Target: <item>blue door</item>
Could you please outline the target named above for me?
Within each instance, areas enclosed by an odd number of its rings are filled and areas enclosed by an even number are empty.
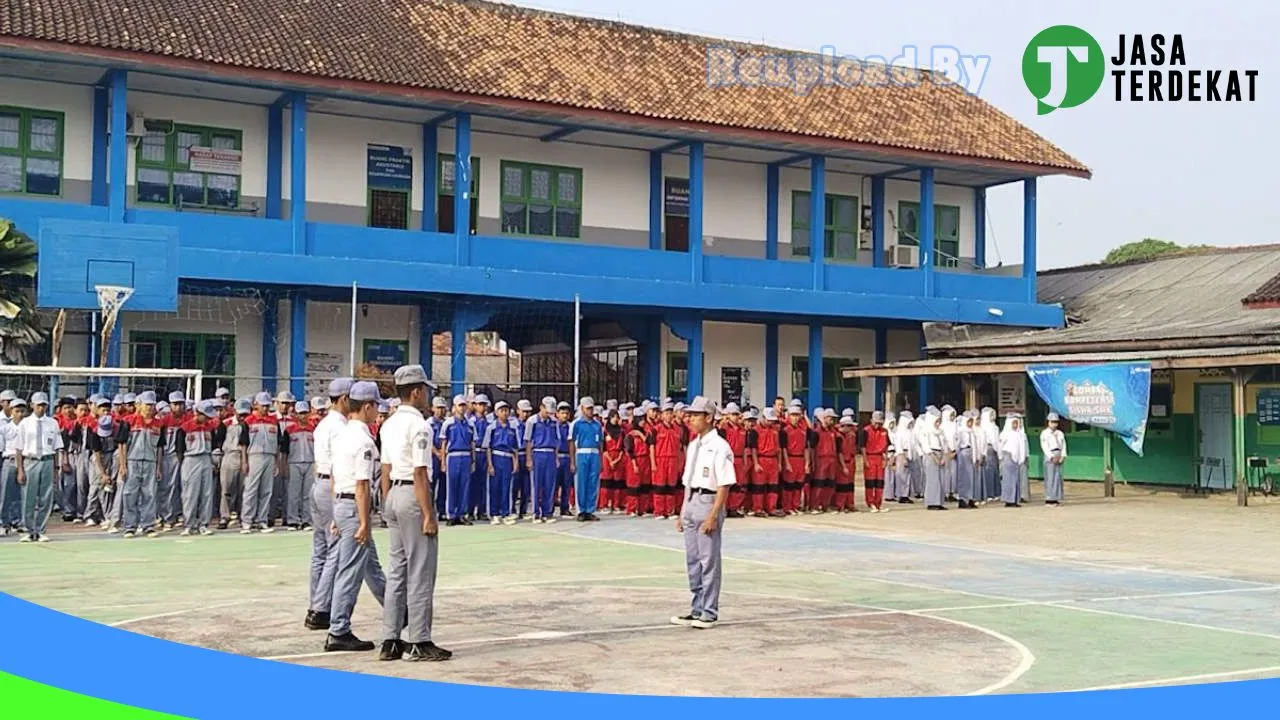
[[[1197,384],[1197,403],[1198,454],[1203,459],[1200,468],[1200,486],[1227,490],[1235,484],[1232,386],[1228,384]]]

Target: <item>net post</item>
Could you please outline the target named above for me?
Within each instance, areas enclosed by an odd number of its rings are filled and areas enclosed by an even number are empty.
[[[580,401],[579,393],[580,389],[581,355],[581,312],[580,295],[574,294],[574,314],[573,318],[574,328],[573,371],[573,384],[574,406],[576,409]]]

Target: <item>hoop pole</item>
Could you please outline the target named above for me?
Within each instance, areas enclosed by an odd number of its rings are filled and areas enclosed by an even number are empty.
[[[580,390],[581,350],[581,313],[580,296],[575,293],[574,302],[574,377],[573,381],[574,403],[576,409],[580,400],[579,394]]]
[[[355,377],[356,373],[356,319],[358,308],[358,286],[356,282],[352,282],[351,305],[351,316],[349,346],[349,372],[351,377]]]

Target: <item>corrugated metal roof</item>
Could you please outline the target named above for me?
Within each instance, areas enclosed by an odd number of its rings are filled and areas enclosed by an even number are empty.
[[[1151,261],[1112,266],[1097,265],[1046,272],[1037,276],[1039,302],[1063,305],[1068,317],[1079,321],[1057,330],[1003,331],[972,328],[951,338],[937,332],[930,333],[929,350],[951,350],[1052,345],[1180,340],[1213,344],[1218,337],[1237,344],[1246,339],[1261,341],[1273,337],[1280,341],[1280,309],[1248,309],[1241,301],[1280,273],[1280,246],[1265,246],[1254,248],[1227,248],[1187,253]]]
[[[965,374],[981,372],[989,366],[1001,366],[996,372],[1021,372],[1028,364],[1055,363],[1082,364],[1136,361],[1150,361],[1156,369],[1204,366],[1203,360],[1221,359],[1224,365],[1248,365],[1273,364],[1280,355],[1280,345],[1265,345],[1131,352],[1118,352],[1004,355],[980,357],[942,358],[884,363],[870,367],[847,367],[842,369],[842,375],[847,379],[859,377],[882,377],[900,374]]]

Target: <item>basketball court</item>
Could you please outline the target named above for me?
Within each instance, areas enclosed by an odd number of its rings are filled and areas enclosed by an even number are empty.
[[[619,693],[742,696],[901,696],[1012,693],[1134,687],[1280,676],[1280,571],[1273,566],[1278,503],[1236,510],[1233,495],[1194,499],[1130,489],[1107,501],[1096,486],[1068,487],[1069,506],[926,513],[920,506],[897,506],[887,515],[806,516],[780,520],[730,520],[725,541],[726,565],[720,627],[705,632],[669,625],[668,617],[688,610],[681,539],[669,522],[606,515],[600,523],[443,529],[434,639],[456,653],[448,663],[378,662],[375,653],[323,654],[324,633],[304,630],[310,533],[125,540],[73,528],[55,529],[56,542],[37,547],[0,539],[0,587],[16,596],[121,629],[254,657],[367,673],[497,686]],[[362,590],[353,629],[362,639],[379,640],[381,608]],[[384,561],[388,552],[386,531],[374,534]]]

